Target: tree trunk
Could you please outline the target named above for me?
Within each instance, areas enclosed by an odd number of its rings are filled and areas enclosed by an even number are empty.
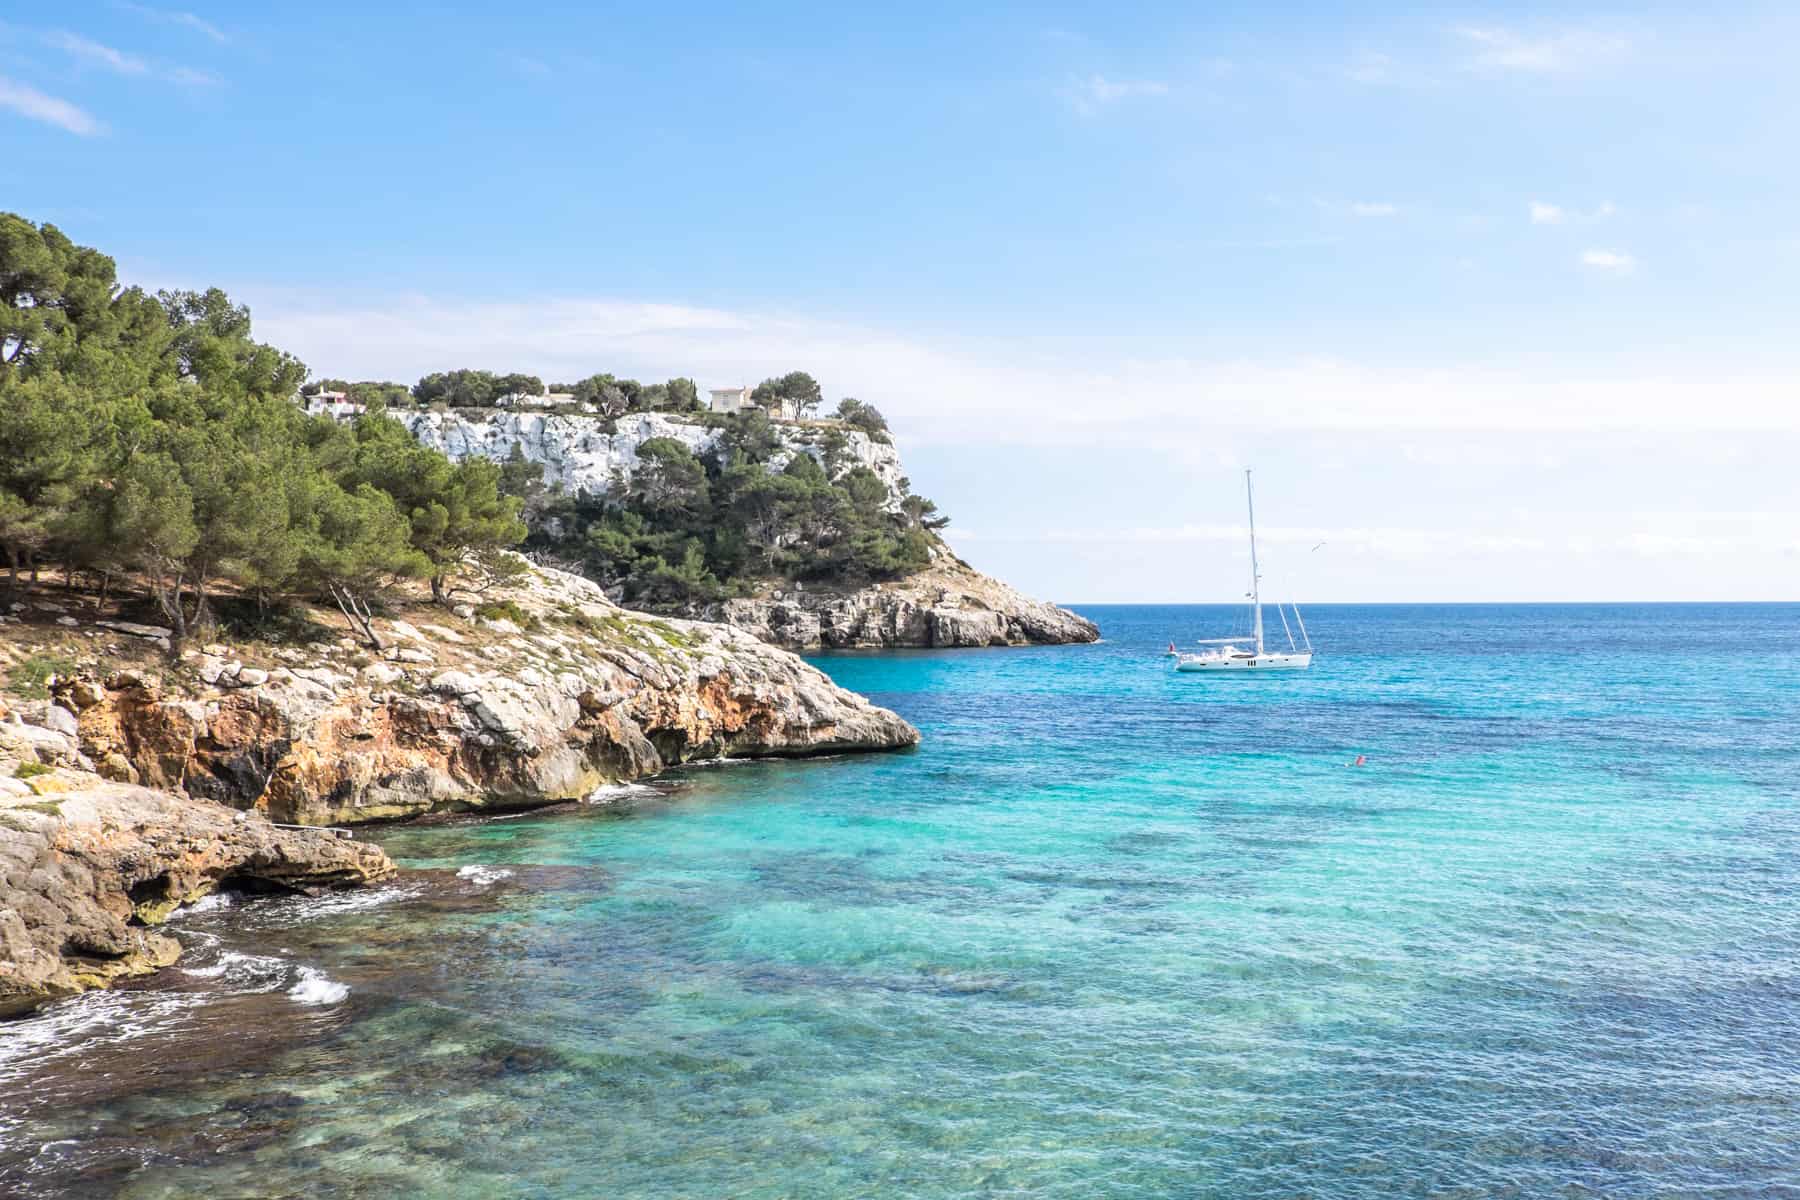
[[[372,612],[366,602],[361,601],[351,589],[334,583],[329,585],[331,594],[353,629],[360,631],[374,650],[381,651],[385,648],[372,623]]]

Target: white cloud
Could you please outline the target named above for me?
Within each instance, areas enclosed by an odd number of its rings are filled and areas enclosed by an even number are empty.
[[[187,86],[215,86],[221,83],[220,77],[210,72],[186,67],[176,67],[167,71],[163,76],[172,82]]]
[[[137,76],[148,73],[148,64],[142,59],[76,34],[65,31],[54,31],[44,35],[45,42],[75,57],[120,74]]]
[[[1555,204],[1533,200],[1528,206],[1531,223],[1540,225],[1583,224],[1592,224],[1604,221],[1616,214],[1617,208],[1611,201],[1603,201],[1590,210],[1571,209]]]
[[[46,94],[28,86],[0,77],[0,107],[81,136],[92,136],[104,132],[104,127],[92,116],[74,104]]]
[[[211,86],[220,83],[219,78],[209,72],[181,66],[155,67],[143,58],[66,31],[54,31],[43,35],[46,43],[84,61],[121,75],[137,77],[150,75],[186,86]]]
[[[224,43],[228,40],[227,36],[220,28],[191,12],[159,9],[134,3],[123,3],[119,6],[145,19],[161,23],[179,25],[190,29],[218,43]]]
[[[1570,369],[1373,364],[1297,354],[1260,360],[1178,357],[1065,362],[1036,343],[1014,347],[985,342],[978,352],[805,317],[610,300],[491,302],[413,298],[346,306],[338,296],[279,294],[240,286],[231,290],[251,304],[260,336],[295,352],[320,375],[411,380],[431,371],[464,366],[529,371],[545,378],[573,379],[602,370],[652,379],[691,374],[704,386],[722,386],[803,367],[822,380],[830,396],[854,395],[883,407],[908,443],[1201,448],[1247,430],[1263,436],[1298,431],[1800,431],[1800,408],[1792,404],[1792,373],[1776,363],[1763,374],[1722,374],[1713,363],[1682,371],[1637,370],[1595,374]]]
[[[1603,270],[1619,273],[1628,273],[1636,267],[1636,260],[1631,254],[1619,251],[1600,249],[1588,249],[1581,254],[1580,260],[1583,265]]]
[[[1549,35],[1529,36],[1501,27],[1461,27],[1454,32],[1472,49],[1471,65],[1483,69],[1548,74],[1571,73],[1602,65],[1625,56],[1630,50],[1630,41],[1620,36],[1591,31],[1567,31]]]
[[[1350,211],[1353,216],[1368,218],[1388,217],[1396,215],[1399,211],[1397,206],[1391,203],[1383,202],[1358,202],[1350,205]]]
[[[1070,90],[1069,95],[1074,106],[1083,113],[1092,113],[1102,108],[1131,98],[1169,95],[1170,89],[1166,83],[1150,80],[1111,80],[1099,74],[1094,74],[1078,82]]]

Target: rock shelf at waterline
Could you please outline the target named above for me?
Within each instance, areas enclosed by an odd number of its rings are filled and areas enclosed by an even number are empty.
[[[156,929],[183,905],[198,901],[224,886],[280,892],[305,892],[366,884],[393,875],[395,866],[378,847],[320,830],[280,828],[257,816],[139,786],[103,781],[71,766],[56,768],[49,777],[70,790],[26,795],[0,792],[0,1017],[27,1011],[48,1000],[108,986],[118,979],[150,973],[177,961],[182,951],[177,939]]]

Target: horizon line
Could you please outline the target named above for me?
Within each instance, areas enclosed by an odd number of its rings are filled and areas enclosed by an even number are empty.
[[[1640,599],[1486,600],[1346,600],[1309,602],[1308,608],[1334,607],[1419,606],[1537,606],[1614,605],[1800,605],[1800,598],[1789,599]],[[1221,601],[1167,601],[1155,600],[1059,601],[1053,602],[1062,607],[1216,607],[1229,608],[1250,607],[1247,600]],[[1292,607],[1291,601],[1281,601],[1282,606]],[[1267,601],[1265,607],[1274,607],[1275,601]]]

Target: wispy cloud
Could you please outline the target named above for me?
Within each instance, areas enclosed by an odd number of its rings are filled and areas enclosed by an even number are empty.
[[[141,76],[149,73],[149,65],[143,59],[73,33],[59,30],[44,34],[44,42],[76,58],[122,75]]]
[[[1471,65],[1483,69],[1531,73],[1554,74],[1576,72],[1618,60],[1628,53],[1631,45],[1628,39],[1618,35],[1580,30],[1533,36],[1497,26],[1475,27],[1464,26],[1454,31],[1472,51]]]
[[[1584,266],[1616,273],[1628,273],[1636,268],[1637,262],[1634,256],[1626,252],[1603,249],[1588,249],[1581,254],[1580,261]]]
[[[1115,80],[1096,73],[1076,82],[1068,93],[1078,111],[1091,114],[1103,108],[1133,98],[1169,95],[1171,89],[1167,83],[1151,80]]]
[[[1529,221],[1535,225],[1561,225],[1567,223],[1594,223],[1606,220],[1616,214],[1617,208],[1611,201],[1604,201],[1589,210],[1571,209],[1557,204],[1533,200],[1528,206]]]
[[[185,67],[174,67],[164,73],[164,77],[171,82],[186,86],[210,87],[219,85],[222,81],[219,76],[207,71]]]
[[[69,54],[78,60],[124,76],[137,77],[153,77],[185,86],[214,86],[221,80],[210,72],[184,66],[165,66],[68,31],[58,30],[46,33],[43,39],[46,44]]]
[[[299,354],[322,374],[354,378],[413,378],[461,361],[515,364],[546,378],[577,378],[601,369],[651,379],[686,373],[704,382],[766,377],[803,363],[835,393],[854,395],[881,406],[911,443],[1143,447],[1147,444],[1209,446],[1234,429],[1258,435],[1297,430],[1625,431],[1800,430],[1800,409],[1791,404],[1791,372],[1720,374],[1711,362],[1671,374],[1647,367],[1597,375],[1540,366],[1504,369],[1480,363],[1420,367],[1367,363],[1297,353],[1256,359],[1177,356],[1069,362],[1035,345],[986,344],[977,352],[877,329],[812,318],[602,299],[520,301],[378,298],[348,308],[337,295],[297,295],[238,288],[257,313],[260,335]],[[1045,404],[1045,396],[1103,398],[1103,402]],[[1732,405],[1698,404],[1697,397],[1731,393]]]
[[[1353,216],[1365,218],[1376,218],[1391,217],[1397,215],[1399,210],[1395,204],[1387,202],[1358,202],[1350,204],[1350,211]]]
[[[0,107],[80,136],[93,136],[104,132],[104,127],[92,116],[74,104],[46,94],[26,85],[0,77]]]
[[[230,39],[219,27],[191,12],[159,9],[135,3],[121,2],[118,6],[145,19],[164,24],[172,24],[188,28],[222,45]]]

